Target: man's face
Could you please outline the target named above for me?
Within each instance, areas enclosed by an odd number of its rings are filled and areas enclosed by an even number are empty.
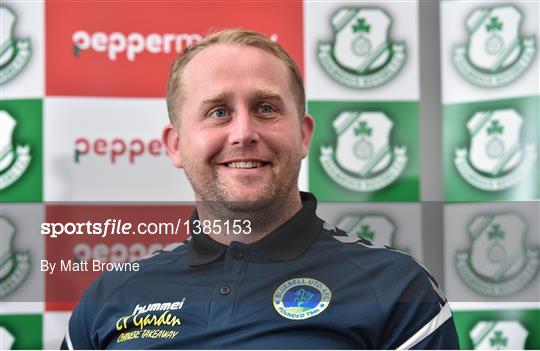
[[[295,200],[298,196],[297,179],[301,160],[307,155],[313,131],[313,120],[308,116],[299,117],[288,71],[285,65],[276,57],[261,49],[236,45],[215,45],[204,49],[195,56],[186,67],[183,76],[183,96],[178,110],[179,128],[175,129],[171,126],[165,128],[163,139],[168,146],[170,156],[176,166],[184,169],[195,191],[197,200],[222,202],[229,210],[248,211],[264,208],[276,200]]]

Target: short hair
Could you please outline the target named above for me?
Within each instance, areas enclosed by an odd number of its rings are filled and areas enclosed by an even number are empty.
[[[174,124],[177,119],[177,115],[176,106],[178,102],[178,98],[182,96],[182,79],[183,73],[187,65],[193,58],[198,53],[208,47],[219,44],[236,44],[248,47],[253,47],[261,49],[274,55],[284,63],[290,74],[292,90],[295,95],[296,105],[301,118],[305,113],[305,93],[302,76],[298,67],[290,55],[284,50],[282,46],[257,32],[253,31],[238,29],[226,29],[209,35],[194,45],[186,47],[180,55],[173,62],[169,74],[167,86],[167,107],[170,121]]]

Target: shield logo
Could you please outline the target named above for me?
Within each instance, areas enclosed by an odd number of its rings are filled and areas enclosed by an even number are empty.
[[[469,333],[474,349],[501,350],[510,349],[514,350],[525,349],[525,343],[529,332],[517,321],[479,321]]]
[[[524,222],[515,214],[503,214],[501,215],[486,215],[480,216],[474,219],[469,226],[469,234],[472,242],[472,246],[470,259],[472,268],[479,274],[494,281],[500,281],[516,274],[522,269],[526,262],[525,248],[524,244],[525,228]]]
[[[384,169],[390,163],[392,156],[389,142],[390,134],[393,124],[391,120],[383,112],[342,112],[332,124],[338,136],[336,151],[336,160],[342,168],[348,171],[362,176],[366,176]]]
[[[526,224],[519,215],[514,213],[500,214],[491,214],[477,215],[470,223],[467,230],[471,241],[471,250],[458,250],[455,257],[456,271],[464,283],[474,291],[484,296],[496,297],[509,296],[521,290],[535,279],[540,266],[540,251],[538,247],[526,247]]]
[[[336,226],[347,232],[351,236],[361,237],[372,242],[376,247],[389,246],[393,246],[393,241],[395,230],[395,226],[389,218],[383,215],[377,214],[369,214],[367,215],[357,214],[344,215],[337,223]]]
[[[4,279],[8,274],[12,270],[14,263],[12,259],[12,244],[15,233],[15,228],[11,222],[4,217],[0,217],[0,241],[2,245],[0,248],[0,281],[4,280]]]
[[[363,72],[367,70],[375,70],[384,65],[388,59],[389,55],[389,45],[387,41],[389,29],[391,24],[391,18],[382,9],[376,8],[364,8],[360,9],[352,8],[343,8],[336,12],[331,21],[335,33],[335,39],[333,49],[336,61],[342,66],[354,71]]]
[[[318,60],[322,67],[334,80],[348,87],[363,89],[377,87],[393,79],[403,67],[406,61],[406,46],[404,42],[392,42],[390,36],[392,18],[384,9],[376,7],[355,8],[345,7],[335,12],[330,21],[334,35],[334,39],[331,43],[327,42],[320,42],[318,46]]]
[[[527,37],[521,35],[521,24],[523,20],[523,15],[515,5],[502,5],[476,9],[466,18],[465,25],[469,35],[466,44],[458,44],[453,51],[453,62],[458,72],[468,81],[478,86],[488,88],[494,88],[507,85],[519,78],[535,62],[536,48],[536,39],[534,35]]]
[[[31,160],[31,157],[29,153],[31,147],[18,145],[14,149],[12,142],[13,131],[17,124],[15,119],[10,114],[5,111],[0,111],[0,189],[6,188],[19,179],[22,174],[26,171]]]
[[[14,158],[14,154],[12,144],[12,134],[16,124],[16,120],[5,111],[0,111],[0,172],[5,170],[12,162]]]
[[[519,32],[522,20],[522,14],[513,6],[501,6],[497,7],[478,9],[467,18],[466,25],[470,35],[468,46],[469,58],[474,65],[481,69],[492,71],[496,71],[511,65],[519,56],[521,49]]]
[[[500,110],[485,112],[477,112],[467,124],[471,137],[470,160],[472,166],[481,171],[488,173],[493,176],[498,175],[515,167],[520,161],[522,157],[522,152],[520,142],[520,134],[523,121],[522,117],[513,109]]]
[[[18,39],[14,37],[14,29],[16,21],[16,16],[14,12],[5,5],[0,5],[0,84],[7,82],[17,75],[26,65],[29,61],[31,54],[30,43],[29,39]]]
[[[12,346],[15,341],[15,337],[10,333],[8,329],[7,330],[4,326],[0,326],[0,348],[3,350],[10,350]]]
[[[1,22],[0,27],[0,66],[5,64],[13,57],[14,51],[12,34],[16,18],[13,12],[5,6],[0,6],[0,18]]]
[[[16,232],[16,227],[6,218],[0,215],[0,298],[3,298],[11,293],[21,285],[27,277],[30,271],[30,256],[28,252],[18,252],[13,249],[13,242]]]

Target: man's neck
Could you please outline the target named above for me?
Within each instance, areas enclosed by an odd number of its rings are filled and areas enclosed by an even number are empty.
[[[249,244],[253,243],[265,237],[283,224],[297,213],[302,208],[302,204],[299,193],[297,190],[296,194],[292,194],[291,198],[284,201],[276,201],[266,208],[256,211],[239,213],[228,211],[216,211],[203,201],[197,201],[197,210],[201,224],[208,220],[212,228],[215,224],[220,227],[221,233],[213,233],[209,234],[212,239],[224,245],[228,245],[233,241]],[[235,220],[239,222],[242,230],[241,234],[234,234],[233,224]],[[223,224],[229,220],[229,225]]]

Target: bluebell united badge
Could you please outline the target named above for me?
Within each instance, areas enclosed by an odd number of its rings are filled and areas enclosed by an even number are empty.
[[[273,305],[277,312],[283,317],[293,320],[302,320],[313,317],[323,312],[328,306],[332,297],[330,289],[323,283],[317,280],[310,278],[295,278],[286,281],[277,288],[273,296]]]

